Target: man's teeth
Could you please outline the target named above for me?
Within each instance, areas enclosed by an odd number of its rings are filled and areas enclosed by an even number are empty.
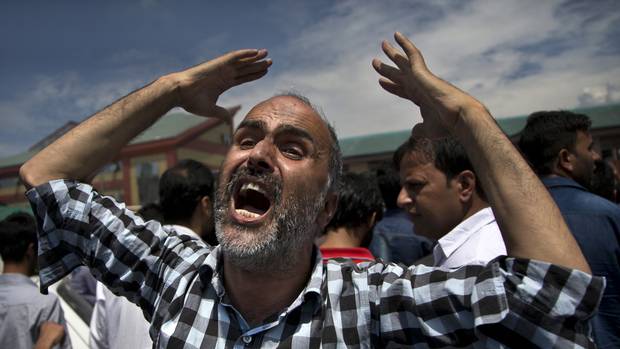
[[[260,217],[260,215],[256,213],[251,212],[243,209],[235,209],[235,211],[240,215],[249,218],[256,218]]]
[[[264,190],[261,188],[255,183],[246,183],[244,184],[243,184],[240,190],[244,192],[248,190],[253,190],[258,192],[264,195]]]

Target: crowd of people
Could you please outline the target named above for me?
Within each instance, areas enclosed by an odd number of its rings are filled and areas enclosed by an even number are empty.
[[[385,41],[381,47],[395,67],[376,59],[371,63],[380,76],[379,84],[388,92],[419,105],[424,120],[394,153],[392,164],[368,173],[342,173],[342,158],[334,130],[308,98],[294,94],[277,95],[255,105],[234,132],[232,145],[221,167],[217,182],[209,169],[195,160],[184,160],[165,172],[159,182],[159,202],[144,205],[136,214],[87,183],[89,178],[127,143],[173,107],[181,107],[200,116],[227,118],[226,110],[216,105],[219,95],[231,87],[261,78],[272,64],[265,50],[238,50],[186,70],[164,76],[97,113],[33,157],[19,170],[38,224],[38,238],[33,217],[18,224],[13,216],[0,223],[0,253],[6,264],[0,288],[0,347],[71,347],[57,299],[46,292],[49,286],[70,274],[73,286],[94,307],[90,321],[91,348],[204,347],[548,347],[611,348],[620,347],[620,208],[614,201],[613,169],[594,151],[588,116],[562,111],[544,111],[531,114],[515,148],[480,102],[429,72],[418,49],[403,34],[394,34],[400,50]],[[39,267],[41,295],[29,279]]]

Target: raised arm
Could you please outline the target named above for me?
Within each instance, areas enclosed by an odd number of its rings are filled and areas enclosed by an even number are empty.
[[[179,106],[194,114],[210,117],[229,118],[227,110],[216,105],[218,97],[225,91],[234,86],[257,79],[266,74],[271,61],[264,58],[268,55],[266,50],[247,49],[232,52],[186,70],[161,77],[150,84],[122,98],[86,120],[40,152],[22,166],[20,175],[24,183],[29,187],[37,186],[54,179],[72,179],[86,181],[100,168],[113,159],[128,142],[151,125],[172,108]]]
[[[555,204],[545,188],[497,124],[484,105],[471,96],[433,74],[429,71],[419,50],[402,34],[396,33],[394,37],[405,53],[384,41],[381,48],[397,67],[387,65],[374,58],[372,65],[381,76],[379,83],[386,91],[411,101],[421,108],[423,123],[414,128],[413,133],[431,137],[449,134],[458,138],[464,146],[480,179],[496,217],[510,256],[540,260],[567,267],[589,272],[589,267]]]

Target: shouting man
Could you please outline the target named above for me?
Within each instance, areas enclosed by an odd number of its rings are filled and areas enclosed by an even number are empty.
[[[32,188],[27,194],[41,223],[41,277],[43,290],[82,263],[90,267],[93,274],[115,292],[140,305],[151,324],[151,334],[157,347],[370,347],[500,345],[551,347],[591,347],[587,321],[596,307],[604,282],[588,274],[589,268],[548,193],[480,102],[430,73],[418,49],[399,32],[395,36],[404,53],[384,41],[383,50],[397,67],[373,60],[384,90],[420,105],[425,123],[414,131],[428,135],[452,134],[463,143],[477,172],[486,174],[481,180],[505,238],[509,258],[500,258],[485,266],[470,266],[449,272],[422,266],[409,268],[373,262],[356,265],[331,262],[324,265],[313,242],[317,233],[327,225],[337,205],[341,157],[335,134],[316,109],[304,98],[286,95],[269,98],[252,108],[234,133],[233,142],[221,168],[216,209],[216,232],[220,245],[214,248],[189,237],[165,231],[157,222],[146,223],[111,197],[105,197],[83,182],[134,137],[177,105],[196,115],[227,117],[224,109],[216,105],[219,95],[231,87],[262,77],[271,64],[265,50],[239,50],[183,71],[166,75],[99,112],[36,155],[21,168],[21,177]]]

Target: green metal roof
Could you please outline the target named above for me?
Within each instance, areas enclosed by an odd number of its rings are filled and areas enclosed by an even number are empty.
[[[38,152],[36,151],[30,151],[26,152],[14,155],[4,158],[0,159],[0,168],[9,167],[23,164],[25,162],[28,160]]]
[[[174,137],[195,126],[208,120],[205,118],[186,113],[172,113],[161,118],[149,128],[140,134],[129,143],[136,144]],[[4,158],[0,159],[0,168],[20,165],[28,160],[38,152],[37,150],[25,152]]]
[[[159,140],[174,137],[195,126],[206,121],[208,119],[191,114],[185,113],[173,113],[161,118],[154,124],[131,141],[130,144],[135,144]]]
[[[574,112],[587,115],[592,120],[592,129],[599,129],[620,126],[620,104],[612,104],[608,105],[592,107],[569,109]],[[512,117],[497,119],[498,123],[505,133],[511,136],[518,134],[525,126],[528,115],[521,115]]]
[[[398,131],[376,134],[354,137],[344,138],[339,140],[342,154],[344,158],[377,154],[392,152],[398,148],[408,138],[411,133],[411,130],[405,130],[401,131]]]
[[[340,147],[345,158],[359,156],[379,154],[393,151],[409,137],[410,130],[402,130],[340,139]],[[173,137],[205,121],[207,119],[184,113],[172,113],[158,120],[155,124],[135,138],[130,144],[134,144],[158,140]],[[572,111],[588,115],[592,121],[592,129],[620,126],[620,103],[602,106],[572,109]],[[516,135],[525,126],[527,115],[497,119],[500,126],[509,136]],[[7,167],[19,165],[31,158],[37,152],[31,151],[0,159],[0,167]]]
[[[410,135],[411,130],[403,130],[362,136],[343,138],[339,140],[342,153],[344,158],[381,154],[395,151]],[[610,127],[616,127],[620,126],[620,104],[611,104],[611,105],[583,108],[571,109],[571,111],[584,114],[589,116],[592,122],[592,129],[600,129]],[[519,133],[525,125],[528,115],[510,117],[497,119],[499,125],[506,134],[513,136]]]

